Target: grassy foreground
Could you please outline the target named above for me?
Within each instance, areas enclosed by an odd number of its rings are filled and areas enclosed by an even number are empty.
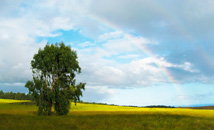
[[[95,129],[128,129],[132,130],[137,129],[153,129],[155,130],[160,129],[167,130],[165,129],[173,130],[171,129],[183,130],[187,129],[188,130],[198,130],[214,130],[214,110],[198,110],[194,109],[174,108],[137,108],[133,107],[111,106],[107,105],[87,104],[78,103],[76,107],[74,104],[72,104],[70,113],[66,116],[55,116],[57,115],[49,116],[37,116],[37,107],[29,101],[22,101],[12,100],[0,99],[0,130],[7,129],[84,129],[88,130]]]

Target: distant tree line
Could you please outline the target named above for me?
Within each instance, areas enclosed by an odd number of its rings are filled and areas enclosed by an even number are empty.
[[[8,92],[3,92],[1,89],[0,94],[0,99],[9,99],[24,100],[32,100],[33,99],[31,95],[23,93],[19,93],[18,91],[18,93]]]
[[[170,106],[160,105],[150,105],[152,106],[147,106],[145,107],[152,108],[176,108],[174,106]]]

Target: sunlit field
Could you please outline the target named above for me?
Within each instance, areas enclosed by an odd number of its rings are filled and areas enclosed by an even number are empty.
[[[64,129],[88,129],[86,130],[95,129],[131,129],[129,130],[138,129],[188,129],[214,129],[214,110],[191,109],[181,108],[141,108],[131,107],[115,106],[107,105],[91,104],[77,103],[77,107],[72,102],[70,113],[66,116],[59,116],[55,115],[49,116],[37,116],[37,107],[31,101],[27,101],[0,99],[0,129]]]
[[[19,100],[5,99],[0,99],[0,103],[12,103],[25,102],[31,102],[28,100]]]

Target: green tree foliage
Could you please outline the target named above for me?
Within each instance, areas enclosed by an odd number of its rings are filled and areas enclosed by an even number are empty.
[[[1,89],[0,94],[0,98],[3,99],[6,97],[3,95],[5,95],[3,91]]]
[[[34,55],[33,59],[31,63],[33,75],[33,80],[27,82],[25,86],[29,89],[29,93],[32,94],[35,100],[38,107],[38,111],[40,115],[51,115],[52,111],[51,110],[54,105],[55,112],[59,115],[66,115],[69,111],[70,105],[70,101],[74,101],[75,103],[80,100],[80,96],[82,96],[82,92],[85,88],[85,83],[80,83],[76,86],[75,80],[75,76],[81,72],[81,69],[77,60],[77,55],[75,51],[71,50],[71,48],[63,43],[56,43],[55,45],[51,44],[51,45],[47,44],[43,49],[39,49],[38,53]]]

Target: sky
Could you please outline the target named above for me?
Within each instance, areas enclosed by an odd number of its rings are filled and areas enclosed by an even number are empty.
[[[65,0],[0,0],[0,90],[27,93],[28,91],[24,86],[27,80],[32,80],[32,75],[30,62],[33,58],[33,55],[37,53],[39,48],[43,48],[48,43],[63,42],[77,52],[79,63],[83,72],[76,77],[77,81],[86,83],[86,89],[83,93],[81,100],[89,102],[96,102],[121,105],[145,106],[152,105],[187,106],[197,104],[214,104],[214,34],[214,0],[165,0],[163,1],[157,0]]]

